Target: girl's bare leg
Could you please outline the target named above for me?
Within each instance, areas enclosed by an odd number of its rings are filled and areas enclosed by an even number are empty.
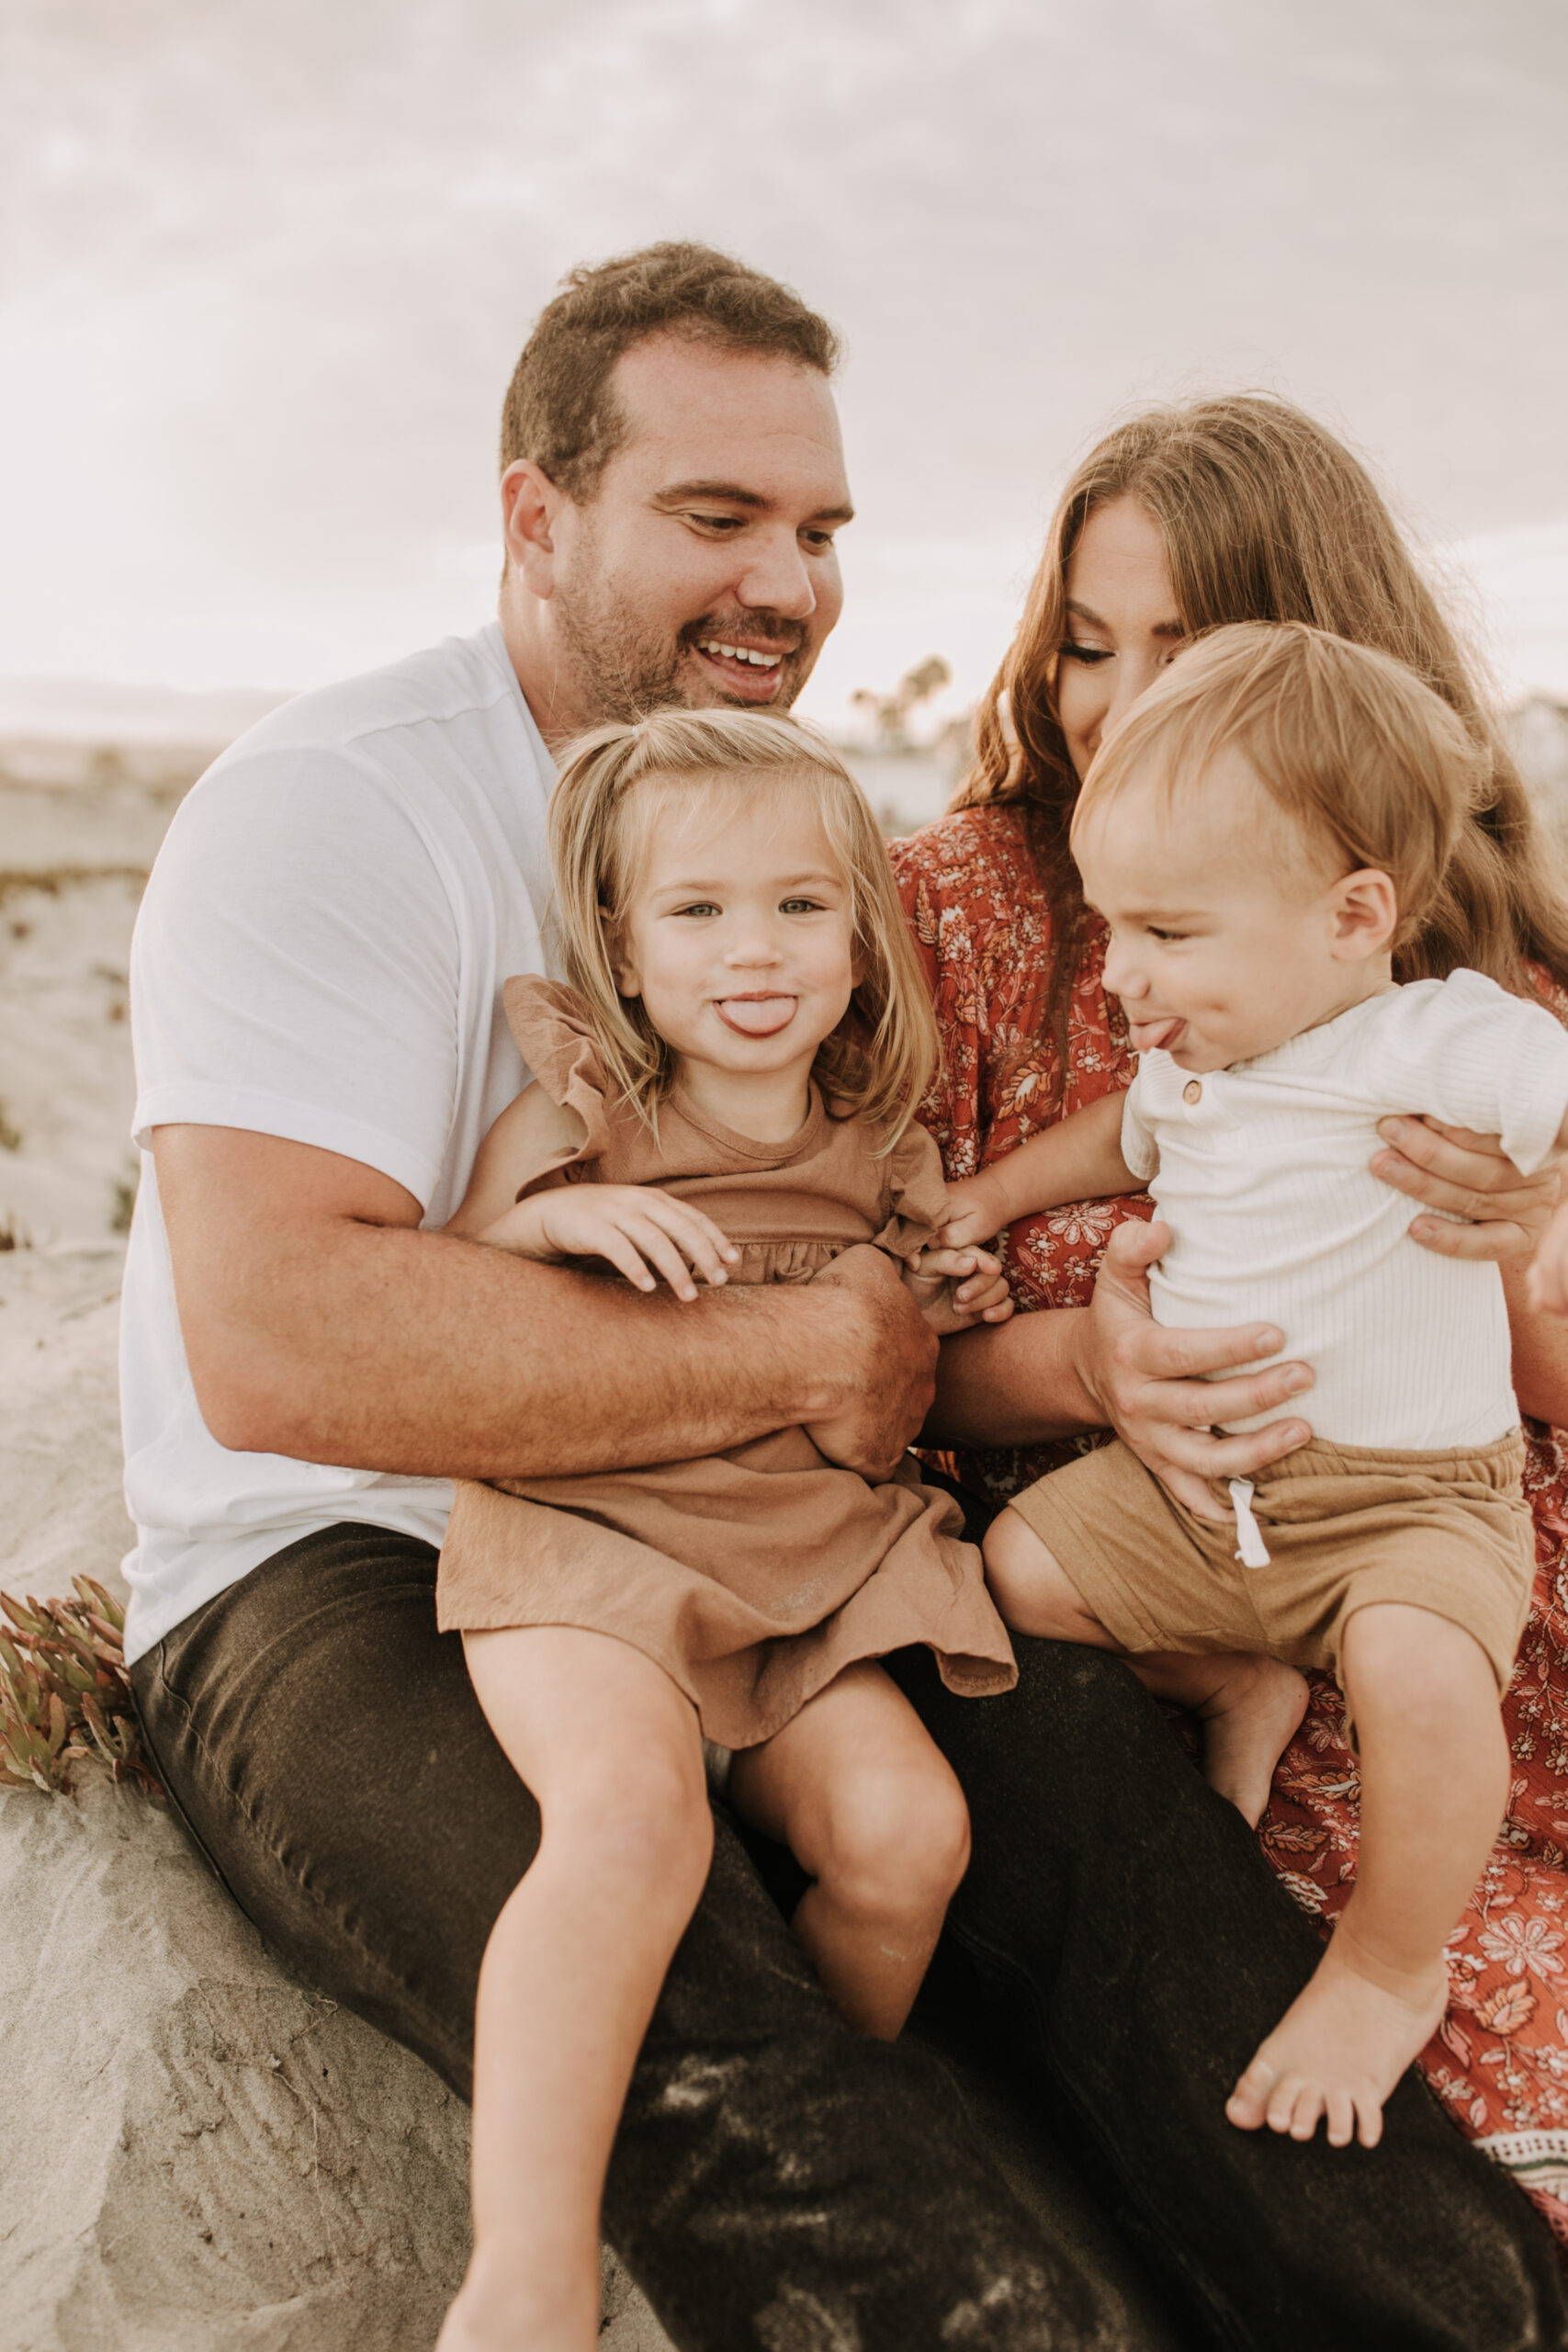
[[[729,1795],[744,1817],[784,1843],[816,1882],[798,1905],[792,1923],[827,1989],[854,2029],[890,2041],[901,2029],[929,1965],[951,1897],[968,1865],[968,1815],[958,1782],[912,1708],[879,1667],[865,1662],[849,1668],[771,1740],[735,1755]]]
[[[640,1652],[604,1634],[541,1626],[469,1634],[464,1640],[472,1681],[492,1729],[542,1809],[539,1854],[497,1918],[481,1965],[477,2017],[472,2175],[475,2242],[469,2269],[438,2340],[443,2352],[592,2352],[599,2335],[599,2212],[605,2172],[630,2075],[669,1962],[698,1901],[711,1858],[712,1831],[694,1710],[660,1668]]]
[[[1357,1885],[1319,1968],[1241,2076],[1226,2108],[1232,2121],[1247,2130],[1262,2125],[1305,2141],[1325,2115],[1330,2143],[1375,2145],[1382,2133],[1382,2104],[1440,2021],[1449,1998],[1445,1945],[1480,1874],[1506,1805],[1509,1761],[1492,1667],[1477,1643],[1460,1627],[1418,1607],[1380,1602],[1359,1611],[1346,1625],[1341,1667],[1361,1753],[1361,1818]]]
[[[1304,1714],[1309,1691],[1303,1677],[1292,1667],[1259,1653],[1126,1653],[1088,1610],[1060,1563],[1018,1513],[1004,1509],[987,1533],[984,1548],[987,1579],[1003,1620],[1016,1631],[1103,1648],[1122,1657],[1156,1697],[1197,1713],[1203,1724],[1203,1770],[1208,1781],[1256,1826],[1267,1804],[1276,1765]]]

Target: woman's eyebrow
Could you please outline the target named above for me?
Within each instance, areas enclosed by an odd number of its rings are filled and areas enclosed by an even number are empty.
[[[1068,599],[1065,606],[1066,611],[1075,617],[1111,633],[1111,626],[1100,616],[1080,602]],[[1156,624],[1151,633],[1157,638],[1181,639],[1188,634],[1185,625],[1178,618],[1169,618]]]

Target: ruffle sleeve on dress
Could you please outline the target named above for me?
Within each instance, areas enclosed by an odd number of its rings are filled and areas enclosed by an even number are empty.
[[[603,1158],[611,1141],[605,1098],[612,1087],[581,995],[565,985],[534,975],[510,977],[503,985],[502,1000],[512,1034],[532,1075],[555,1102],[574,1112],[583,1124],[584,1138],[576,1145],[563,1144],[553,1150],[520,1183],[516,1196],[519,1200],[568,1168],[590,1163]]]
[[[888,1157],[891,1216],[882,1230],[873,1238],[875,1245],[902,1260],[928,1245],[947,1216],[947,1189],[939,1149],[931,1133],[918,1123],[911,1123]]]

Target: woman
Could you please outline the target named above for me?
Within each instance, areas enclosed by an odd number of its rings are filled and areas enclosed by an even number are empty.
[[[1472,965],[1568,1014],[1568,914],[1551,884],[1521,783],[1489,722],[1466,662],[1375,488],[1356,460],[1322,428],[1281,401],[1246,394],[1150,413],[1112,432],[1080,466],[1063,496],[1016,639],[980,712],[977,766],[951,817],[893,849],[907,910],[926,960],[943,1035],[945,1071],[923,1110],[953,1178],[969,1174],[1041,1127],[1129,1080],[1133,1062],[1119,1006],[1102,987],[1103,931],[1085,907],[1066,837],[1077,786],[1107,729],[1195,629],[1240,619],[1303,620],[1394,654],[1443,695],[1493,756],[1494,797],[1466,844],[1445,903],[1402,961],[1402,979]],[[1508,1820],[1451,1951],[1454,2001],[1421,2064],[1459,2122],[1517,2176],[1568,2239],[1568,1341],[1524,1308],[1521,1275],[1540,1199],[1476,1139],[1446,1140],[1412,1120],[1388,1124],[1378,1172],[1435,1204],[1487,1218],[1484,1231],[1424,1215],[1411,1230],[1426,1246],[1500,1255],[1514,1312],[1516,1383],[1526,1423],[1540,1569],[1506,1717],[1517,1769]],[[1069,1417],[1039,1408],[1077,1376],[1079,1315],[1059,1313],[949,1342],[939,1421],[960,1445],[945,1466],[995,1504],[1096,1438],[1062,1433]],[[1337,1690],[1319,1677],[1305,1722],[1283,1759],[1261,1832],[1267,1854],[1300,1903],[1327,1928],[1343,1905],[1355,1867],[1356,1772]],[[1207,1434],[1220,1398],[1171,1380],[1134,1390],[1104,1379],[1098,1393],[1145,1461],[1225,1476],[1291,1450],[1307,1424],[1282,1419],[1269,1432],[1267,1456]],[[1022,1220],[1007,1238],[1009,1278],[1020,1309],[1085,1309],[1112,1233],[1149,1204],[1115,1199]],[[1115,1243],[1106,1281],[1133,1295],[1152,1253],[1136,1227]]]

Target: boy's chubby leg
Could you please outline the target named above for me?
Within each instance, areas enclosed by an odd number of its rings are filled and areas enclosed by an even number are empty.
[[[538,1625],[464,1634],[471,1682],[498,1740],[540,1804],[543,1827],[537,1857],[496,1918],[483,1957],[477,2006],[472,2172],[474,2248],[468,2270],[439,2338],[438,2352],[591,2352],[598,2338],[600,2209],[610,2153],[633,2069],[670,1961],[703,1892],[713,1847],[696,1713],[661,1668],[639,1651],[602,1633]]]
[[[824,1986],[852,2028],[886,2041],[897,2038],[924,1978],[951,1899],[967,1867],[970,1843],[967,1808],[955,1777],[910,1704],[880,1667],[867,1660],[848,1668],[771,1739],[735,1755],[728,1791],[731,1804],[746,1820],[787,1846],[813,1881],[791,1921]]]
[[[1093,1617],[1061,1564],[1019,1513],[1004,1508],[987,1532],[983,1546],[987,1581],[1004,1621],[1016,1631],[1105,1649],[1122,1657],[1155,1696],[1194,1711],[1203,1723],[1203,1770],[1208,1781],[1256,1826],[1267,1804],[1276,1765],[1304,1714],[1308,1692],[1304,1679],[1292,1667],[1261,1654],[1235,1652],[1168,1652],[1131,1654]]]
[[[1361,1755],[1361,1816],[1357,1884],[1321,1964],[1240,2078],[1225,2109],[1234,2124],[1309,2139],[1325,2116],[1330,2143],[1375,2145],[1382,2133],[1382,2103],[1440,2022],[1449,1997],[1445,1944],[1484,1864],[1505,1810],[1510,1765],[1492,1665],[1477,1642],[1458,1625],[1416,1606],[1382,1601],[1358,1610],[1344,1627],[1341,1669]]]

